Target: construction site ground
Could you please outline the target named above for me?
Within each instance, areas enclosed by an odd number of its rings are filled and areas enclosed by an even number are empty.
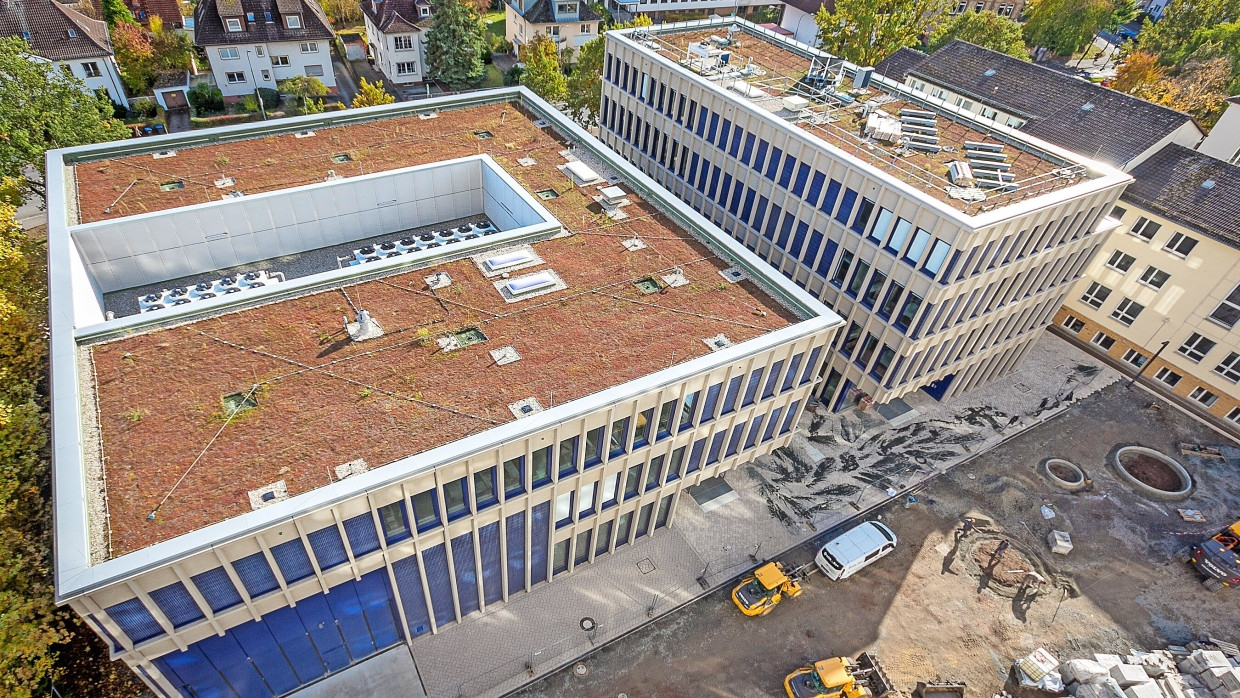
[[[782,696],[784,675],[817,659],[872,650],[880,656],[898,690],[909,695],[919,681],[939,679],[967,681],[969,696],[988,696],[1005,686],[1013,660],[1043,646],[1061,659],[1186,643],[1205,634],[1233,642],[1240,640],[1240,590],[1209,593],[1189,567],[1171,560],[1174,550],[1206,536],[1240,516],[1240,448],[1148,393],[1116,382],[1070,406],[1065,412],[930,480],[911,505],[899,498],[866,515],[886,521],[900,538],[897,550],[844,582],[832,582],[816,572],[806,580],[802,597],[782,602],[767,618],[746,618],[731,604],[730,584],[612,643],[517,693],[521,696]],[[1186,501],[1168,502],[1140,495],[1116,476],[1110,461],[1118,447],[1135,443],[1157,449],[1186,465],[1197,486]],[[1066,458],[1082,467],[1092,484],[1073,494],[1053,487],[1038,466],[1049,457]],[[1042,594],[1031,595],[997,583],[1001,576],[1013,582],[1026,559],[1049,580]],[[810,562],[817,545],[841,530],[838,525],[779,558],[795,566]],[[1181,441],[1221,447],[1225,460],[1179,455]],[[1069,532],[1074,548],[1067,556],[1050,554],[1046,539],[1052,529]],[[978,517],[980,531],[959,541],[954,534],[965,516]],[[1206,523],[1186,523],[1177,512],[1181,507],[1201,510]],[[1013,548],[996,561],[990,553],[1002,537],[1010,540]],[[1043,505],[1054,511],[1054,519],[1043,518]]]

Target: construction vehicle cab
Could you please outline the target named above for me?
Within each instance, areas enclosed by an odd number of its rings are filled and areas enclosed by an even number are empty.
[[[855,662],[846,657],[838,657],[822,660],[791,673],[785,678],[785,688],[789,698],[880,698],[891,691],[891,684],[877,658],[868,653],[862,653]]]
[[[1210,538],[1192,546],[1186,552],[1187,560],[1205,579],[1203,583],[1209,590],[1216,591],[1226,586],[1240,586],[1240,520],[1223,529]]]
[[[756,569],[751,576],[747,576],[733,591],[732,598],[737,607],[747,616],[765,616],[786,596],[792,598],[800,596],[803,592],[801,585],[789,576],[781,562],[770,562]]]

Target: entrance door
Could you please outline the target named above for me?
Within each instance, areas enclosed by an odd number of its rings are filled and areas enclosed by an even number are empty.
[[[164,93],[164,101],[167,109],[170,110],[184,108],[188,106],[186,95],[184,90],[177,90]]]

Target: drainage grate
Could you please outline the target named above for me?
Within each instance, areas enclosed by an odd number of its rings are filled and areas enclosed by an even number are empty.
[[[174,181],[165,182],[160,185],[161,191],[170,191],[179,190],[184,188],[184,182],[181,180],[176,180]]]
[[[643,294],[651,294],[658,293],[662,288],[658,281],[651,277],[648,277],[635,281],[634,284]]]
[[[480,139],[490,139],[494,137],[493,133],[488,130],[474,131],[474,135]]]
[[[346,163],[351,161],[354,159],[347,153],[342,153],[331,156],[331,161],[338,164],[342,163]]]
[[[549,200],[553,199],[558,198],[559,194],[553,189],[543,189],[535,192],[538,197],[543,200]]]
[[[453,334],[461,348],[486,341],[488,337],[478,328],[469,328]]]
[[[227,415],[258,407],[258,401],[251,395],[244,393],[234,393],[223,397],[222,400]]]
[[[644,558],[636,563],[638,568],[643,575],[653,572],[656,568],[654,562],[649,558]]]

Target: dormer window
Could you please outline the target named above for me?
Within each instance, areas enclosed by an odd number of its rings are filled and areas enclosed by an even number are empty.
[[[240,32],[243,30],[241,18],[229,18],[225,20],[227,31],[232,32]]]
[[[557,14],[577,14],[579,5],[576,3],[557,3]]]
[[[421,6],[423,7],[419,7],[419,16],[424,18],[430,16],[430,8],[425,6]]]
[[[302,27],[300,16],[298,15],[289,15],[285,17],[285,24],[287,29],[298,29]]]

